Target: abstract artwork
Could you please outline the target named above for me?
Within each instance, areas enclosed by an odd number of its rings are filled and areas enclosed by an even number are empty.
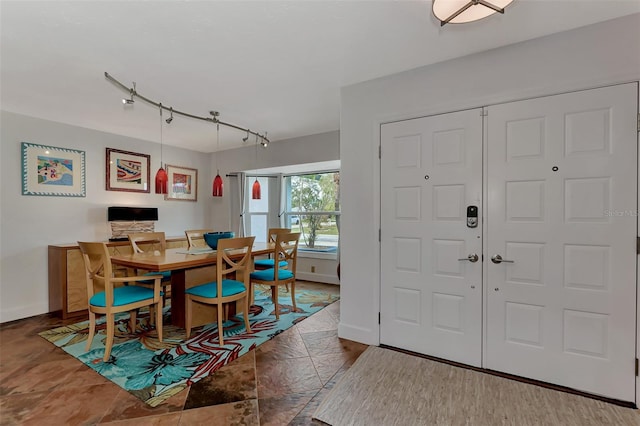
[[[77,150],[21,142],[22,158],[22,195],[86,197],[85,179],[85,152]]]
[[[150,155],[118,150],[110,148],[106,148],[106,190],[115,191],[141,192],[150,193],[150,187],[149,183],[150,177]]]
[[[168,193],[165,197],[168,200],[197,201],[197,169],[168,165],[166,165],[166,168],[169,180]]]

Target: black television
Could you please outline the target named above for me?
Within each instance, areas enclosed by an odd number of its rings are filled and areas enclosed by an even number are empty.
[[[158,209],[151,207],[120,207],[115,206],[111,207],[108,207],[108,221],[158,221]]]

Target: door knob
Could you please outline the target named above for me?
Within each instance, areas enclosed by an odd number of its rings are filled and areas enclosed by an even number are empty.
[[[473,253],[471,254],[469,254],[467,258],[462,258],[457,260],[462,261],[468,261],[474,263],[478,261],[479,260],[479,256],[477,254]]]
[[[497,254],[496,254],[491,257],[491,261],[496,264],[505,263],[514,263],[514,261],[512,260],[507,260],[502,258],[501,255]]]

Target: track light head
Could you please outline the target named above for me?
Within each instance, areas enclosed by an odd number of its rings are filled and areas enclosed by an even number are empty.
[[[250,132],[249,128],[248,130],[247,128],[247,133],[245,137],[243,138],[242,139],[243,142],[247,142],[249,138]]]
[[[174,117],[170,117],[165,120],[167,124],[170,124],[172,122],[173,118]]]
[[[126,105],[130,105],[134,104],[135,85],[137,83],[133,82],[133,87],[134,88],[130,89],[130,97],[129,99],[125,98],[122,99],[123,104]]]

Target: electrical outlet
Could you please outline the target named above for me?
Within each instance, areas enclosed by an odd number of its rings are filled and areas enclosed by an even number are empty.
[[[315,273],[315,266],[311,266],[311,272],[314,273]]]

